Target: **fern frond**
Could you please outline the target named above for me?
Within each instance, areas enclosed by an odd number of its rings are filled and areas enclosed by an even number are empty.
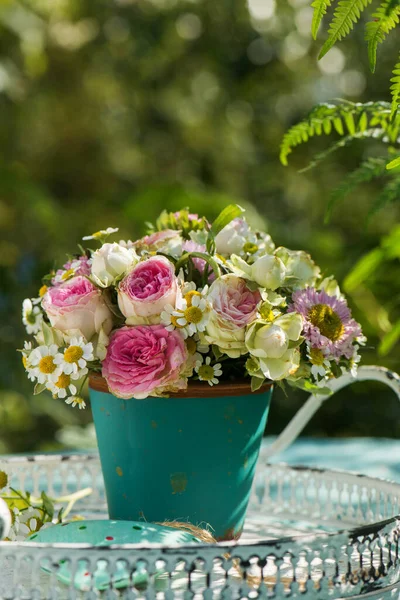
[[[400,5],[395,5],[388,13],[389,4],[389,0],[384,0],[374,13],[372,15],[373,20],[366,24],[366,31],[365,38],[368,43],[368,52],[370,67],[372,72],[375,72],[376,62],[377,48],[385,39],[388,33],[398,25],[400,21]]]
[[[323,46],[319,55],[320,60],[330,49],[335,43],[348,35],[354,27],[355,24],[360,20],[361,14],[373,0],[340,0],[334,14],[328,31],[329,37]]]
[[[386,158],[382,157],[370,157],[361,163],[357,169],[347,175],[341,183],[331,194],[325,216],[325,224],[330,220],[334,207],[338,202],[343,200],[361,184],[370,182],[375,179],[386,174]]]
[[[331,4],[331,0],[314,0],[310,6],[314,9],[311,29],[313,38],[316,39],[319,27],[323,17],[326,13]]]
[[[379,195],[374,203],[368,216],[368,221],[373,216],[381,209],[385,206],[392,203],[400,200],[400,176],[390,180],[385,186]]]
[[[393,72],[393,76],[390,81],[392,84],[390,89],[392,95],[391,118],[393,119],[398,111],[398,107],[400,103],[400,56],[399,61],[395,66]]]
[[[314,108],[306,119],[290,128],[284,136],[281,144],[280,157],[282,164],[288,165],[287,157],[296,146],[306,142],[311,138],[317,135],[328,135],[335,130],[341,136],[354,136],[368,131],[367,138],[376,134],[379,138],[383,133],[388,142],[396,144],[399,133],[400,125],[400,115],[397,115],[393,121],[390,120],[390,104],[386,102],[369,102],[364,104],[347,101],[337,104],[319,104]]]
[[[333,143],[325,150],[319,153],[317,153],[307,166],[299,171],[299,173],[304,173],[316,167],[330,155],[336,151],[349,145],[354,141],[358,139],[369,138],[379,139],[383,137],[385,133],[383,129],[377,129],[375,128],[357,132],[352,135],[348,135]]]
[[[389,14],[391,10],[395,7],[400,5],[400,0],[389,0],[388,3],[387,9],[386,10],[386,14]]]

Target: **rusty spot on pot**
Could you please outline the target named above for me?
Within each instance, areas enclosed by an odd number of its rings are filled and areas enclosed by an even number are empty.
[[[229,470],[227,473],[228,476],[231,476],[232,474],[231,470],[230,472]]]
[[[232,429],[230,427],[228,430],[228,434],[231,434],[232,433]]]
[[[100,411],[104,412],[106,410],[104,409],[106,408],[102,407],[101,406]]]
[[[229,421],[233,419],[234,418],[234,414],[236,409],[234,405],[227,405],[225,409],[224,419]]]
[[[239,424],[243,424],[243,420],[238,418],[237,421]]]
[[[123,493],[122,496],[124,499],[127,499],[127,494],[125,493]]]
[[[183,430],[182,429],[178,429],[178,433],[182,433]]]
[[[123,475],[123,469],[122,471],[121,467],[117,466],[116,468],[116,472],[118,476],[122,477]]]
[[[151,426],[154,430],[155,429],[158,427],[158,423],[156,421],[152,420],[151,422]]]
[[[182,472],[178,473],[172,473],[170,476],[170,481],[173,492],[172,491],[173,495],[178,494],[185,492],[187,485],[188,481],[186,473]]]

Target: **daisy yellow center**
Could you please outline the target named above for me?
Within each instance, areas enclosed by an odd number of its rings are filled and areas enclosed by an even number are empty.
[[[192,300],[194,296],[200,296],[202,295],[198,292],[194,290],[192,290],[185,294],[184,299],[186,300],[188,308],[192,306]]]
[[[193,306],[189,306],[184,312],[184,316],[187,322],[188,323],[192,323],[197,324],[201,322],[203,315],[203,314],[200,308]]]
[[[39,290],[39,297],[43,297],[46,293],[48,289],[49,288],[45,285],[43,285]]]
[[[25,369],[27,368],[27,357],[23,355],[22,356],[22,362]]]
[[[212,366],[208,365],[203,365],[198,369],[198,374],[201,378],[202,379],[206,381],[212,380],[214,377],[214,370]]]
[[[243,250],[245,253],[252,254],[256,253],[258,249],[258,247],[257,245],[250,242],[246,242],[243,247]]]
[[[99,231],[94,233],[93,232],[92,237],[95,239],[101,238],[104,234],[104,232],[103,231]]]
[[[197,347],[195,340],[192,338],[188,338],[186,341],[186,343],[187,349],[190,355],[191,355],[195,354]]]
[[[345,330],[344,326],[339,316],[329,305],[323,304],[315,304],[310,310],[308,314],[308,318],[313,325],[319,328],[321,334],[334,342],[340,339]]]
[[[314,365],[318,366],[322,366],[324,362],[325,358],[324,355],[321,350],[316,348],[312,348],[309,353],[311,362]]]
[[[66,374],[61,374],[57,380],[56,384],[55,385],[59,388],[63,388],[63,389],[67,388],[70,384],[71,380],[70,376]]]
[[[171,323],[174,327],[178,328],[182,328],[182,327],[177,321],[180,317],[181,316],[171,315]]]
[[[83,351],[81,347],[74,345],[76,346],[71,346],[67,349],[65,350],[64,355],[64,360],[69,363],[76,363],[81,359],[83,355]]]
[[[3,471],[0,471],[0,490],[6,487],[6,486],[8,482],[8,478],[7,474]]]
[[[79,397],[75,397],[75,401],[77,405],[82,405],[84,403],[84,399]]]
[[[40,361],[38,366],[41,373],[47,374],[51,374],[52,373],[56,370],[56,366],[54,362],[53,357],[48,355],[48,356],[43,357]]]
[[[62,280],[66,280],[73,276],[74,274],[74,270],[72,269],[68,269],[62,274],[61,278]]]
[[[36,316],[33,311],[30,312],[26,314],[26,319],[29,324],[35,324],[36,322]]]

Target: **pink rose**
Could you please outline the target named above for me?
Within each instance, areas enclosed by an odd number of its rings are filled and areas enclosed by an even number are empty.
[[[162,256],[154,256],[137,264],[125,277],[120,283],[118,289],[118,304],[121,311],[126,318],[126,323],[131,325],[136,324],[160,323],[160,315],[166,304],[175,305],[178,283],[173,264],[166,258]]]
[[[141,399],[187,388],[187,378],[183,375],[188,357],[186,345],[181,335],[176,331],[168,331],[163,325],[152,325],[140,326],[126,327],[117,330],[112,334],[107,350],[107,354],[102,366],[102,373],[106,380],[110,390],[115,396],[126,399],[134,398]]]
[[[84,276],[77,276],[58,286],[50,288],[43,298],[42,305],[53,327],[65,333],[76,335],[77,331],[88,341],[102,329],[107,335],[112,329],[112,314],[104,301],[101,291],[97,288]]]
[[[261,297],[259,291],[251,291],[247,286],[245,280],[234,275],[224,275],[213,282],[209,290],[207,299],[212,307],[206,329],[206,338],[209,343],[217,345],[222,351],[232,358],[237,358],[242,354],[246,353],[245,338],[246,326],[256,318],[257,310]]]

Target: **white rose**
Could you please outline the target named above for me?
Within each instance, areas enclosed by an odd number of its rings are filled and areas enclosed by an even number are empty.
[[[285,265],[279,257],[272,255],[264,255],[256,260],[251,267],[251,278],[260,286],[273,291],[282,286],[286,273]]]
[[[273,323],[268,323],[261,321],[257,321],[249,327],[246,333],[245,343],[250,355],[258,359],[261,371],[266,378],[273,380],[279,380],[287,377],[295,373],[300,363],[300,354],[297,348],[290,348],[290,342],[296,342],[299,340],[303,325],[303,321],[301,315],[294,313],[289,313],[276,318]]]
[[[247,222],[242,218],[236,218],[227,225],[219,232],[215,238],[216,248],[216,253],[223,255],[240,254],[246,242],[250,232],[250,228]]]
[[[280,247],[275,251],[275,255],[281,259],[286,268],[286,277],[293,280],[288,282],[295,287],[299,287],[303,288],[307,285],[311,286],[315,284],[316,279],[320,274],[320,269],[314,262],[309,254],[303,251],[293,251],[283,247]]]
[[[98,286],[106,288],[113,284],[117,278],[124,274],[127,270],[135,265],[139,259],[134,249],[125,247],[117,243],[104,243],[102,247],[93,254],[91,272],[93,279]]]

